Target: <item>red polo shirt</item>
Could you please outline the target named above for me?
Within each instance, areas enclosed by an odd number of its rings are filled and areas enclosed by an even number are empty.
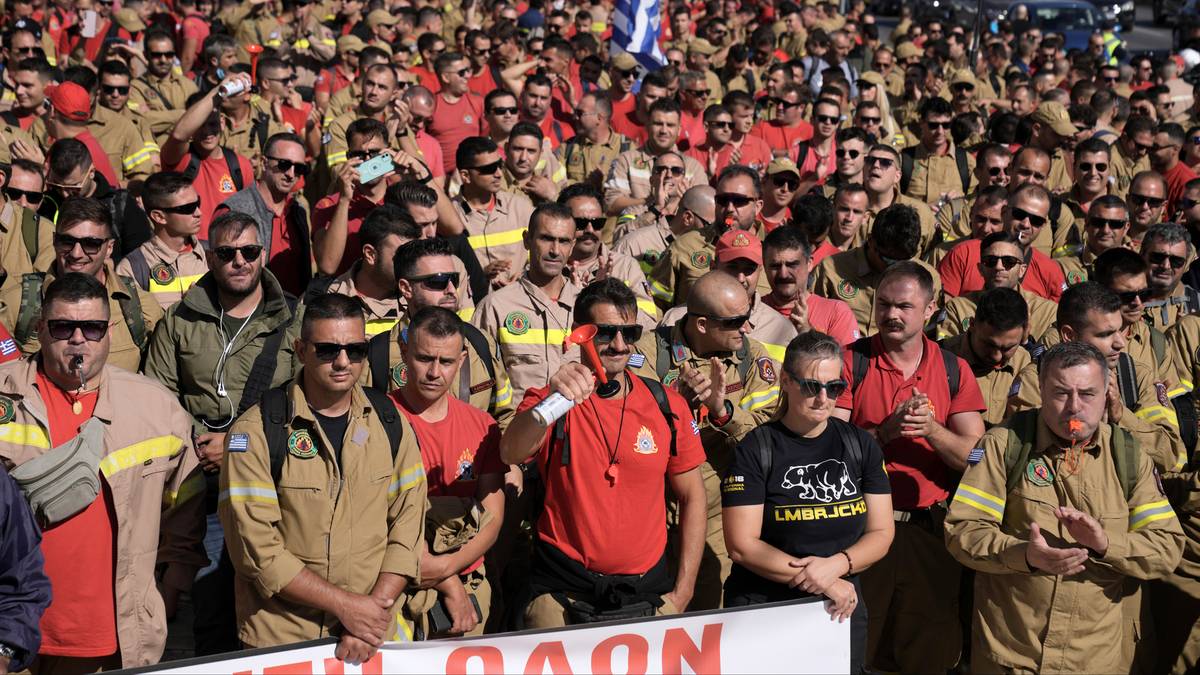
[[[739,146],[731,142],[716,151],[717,173],[732,164],[743,164],[761,172],[765,171],[772,158],[771,148],[761,137],[746,135]],[[699,162],[707,171],[709,166],[708,161],[715,150],[708,145],[706,140],[703,144],[689,148],[685,154]],[[735,162],[733,155],[735,151],[739,154]]]
[[[602,399],[594,394],[566,414],[565,432],[570,435],[570,463],[564,467],[561,462],[561,443],[555,443],[549,432],[540,450],[531,458],[540,468],[549,464],[544,509],[536,527],[539,538],[585,566],[590,571],[605,574],[644,574],[660,560],[666,547],[665,477],[692,470],[705,461],[704,451],[691,420],[692,414],[683,398],[671,388],[665,390],[677,423],[676,456],[671,456],[669,427],[651,393],[636,375],[629,374],[633,387],[626,399]],[[531,408],[547,396],[548,387],[527,390],[518,412]],[[618,471],[615,483],[604,477],[614,453]]]
[[[193,183],[201,202],[202,223],[197,237],[203,241],[208,241],[208,228],[218,206],[238,190],[233,181],[231,172],[222,153],[216,157],[202,160],[196,178]],[[249,186],[254,180],[254,171],[248,159],[240,155],[236,155],[241,171],[243,188]],[[170,170],[181,172],[187,168],[192,156],[189,152]]]
[[[470,76],[468,79],[468,85],[469,91],[482,97],[486,97],[491,91],[501,88],[493,77],[490,67],[485,67],[480,75],[476,76]]]
[[[634,145],[639,147],[644,144],[647,137],[647,132],[644,126],[637,118],[636,105],[632,105],[625,111],[617,114],[615,107],[611,124],[612,129],[629,139]]]
[[[957,296],[973,291],[983,289],[983,279],[978,269],[981,240],[975,239],[966,239],[954,247],[939,263],[937,267],[946,295]],[[1060,266],[1043,253],[1034,248],[1028,270],[1022,282],[1022,288],[1057,303],[1066,287],[1065,277]]]
[[[950,416],[961,413],[986,411],[986,406],[977,382],[969,366],[962,358],[956,357],[959,365],[959,386],[957,395],[951,399],[947,372],[937,344],[922,335],[924,354],[914,374],[907,379],[885,353],[880,335],[869,338],[871,354],[866,375],[856,391],[852,385],[837,399],[836,406],[851,411],[850,422],[862,428],[871,429],[882,424],[899,404],[911,397],[915,389],[928,396],[933,408],[933,416],[939,424],[945,425]],[[894,508],[905,510],[927,508],[947,498],[957,483],[957,475],[938,458],[925,438],[898,438],[883,447],[886,467],[892,486]],[[852,361],[853,351],[846,349],[844,359],[843,378],[853,385]]]
[[[411,66],[410,71],[417,75],[419,84],[429,89],[432,93],[436,94],[440,91],[441,85],[435,73],[428,69],[422,66]]]
[[[348,213],[348,232],[345,249],[335,275],[340,275],[349,269],[355,260],[361,257],[362,251],[358,233],[363,220],[369,213],[381,205],[383,201],[375,202],[357,191],[352,198]],[[317,204],[312,214],[312,230],[314,234],[329,227],[336,207],[342,195],[338,192],[321,199]]]
[[[548,112],[542,120],[537,123],[545,138],[549,140],[552,149],[557,149],[561,143],[573,137],[575,134],[573,127],[568,123],[561,120],[552,112]]]
[[[813,132],[812,125],[802,120],[799,124],[793,127],[778,125],[768,121],[759,121],[752,129],[750,133],[763,139],[772,150],[786,150],[788,155],[792,155],[795,146],[812,138]]]
[[[485,127],[483,98],[473,93],[469,92],[454,103],[448,103],[443,92],[436,94],[437,104],[433,117],[425,131],[436,139],[441,147],[443,158],[443,168],[446,173],[452,173],[456,170],[455,155],[457,148],[464,139],[471,136],[486,136]]]
[[[686,149],[697,146],[705,142],[707,137],[707,133],[703,121],[703,114],[693,115],[687,112],[683,112],[681,116],[681,127],[678,144],[680,148]]]

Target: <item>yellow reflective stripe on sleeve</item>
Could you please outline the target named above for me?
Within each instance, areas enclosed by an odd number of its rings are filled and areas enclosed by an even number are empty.
[[[145,440],[120,449],[105,456],[100,462],[100,469],[106,478],[110,478],[121,471],[160,457],[170,457],[179,452],[183,444],[183,440],[173,435],[164,435]]]
[[[528,329],[520,334],[514,334],[506,327],[502,326],[499,332],[499,343],[504,344],[520,344],[551,345],[558,346],[562,345],[568,335],[568,331],[561,329]]]
[[[221,491],[219,495],[219,501],[223,502],[227,501],[232,503],[243,502],[278,503],[278,496],[274,484],[260,481],[230,481],[226,490]]]
[[[493,390],[493,394],[491,402],[492,407],[495,408],[510,405],[512,401],[512,390],[510,385],[506,382],[499,390]]]
[[[638,297],[636,301],[637,307],[651,317],[658,319],[659,315],[657,306],[652,300]]]
[[[404,491],[411,489],[425,480],[425,473],[423,464],[418,463],[403,470],[399,475],[395,475],[393,480],[388,489],[388,493],[389,499],[394,498]]]
[[[50,442],[47,433],[37,425],[29,424],[7,423],[0,426],[0,442],[9,443],[16,445],[29,446],[44,449],[50,449]]]
[[[193,286],[203,275],[186,275],[184,276],[177,276],[171,281],[167,283],[161,283],[151,276],[149,280],[149,290],[152,294],[165,293],[185,292]]]
[[[1141,505],[1130,511],[1129,526],[1129,531],[1132,532],[1153,522],[1176,517],[1175,513],[1167,500],[1162,500]]]
[[[205,482],[202,474],[196,473],[185,480],[177,492],[165,488],[163,496],[163,506],[168,509],[180,503],[185,503],[190,499],[204,492],[205,488]]]
[[[1180,385],[1175,388],[1168,391],[1167,394],[1168,399],[1173,399],[1192,391],[1191,383],[1189,382],[1185,384],[1181,382]]]
[[[306,38],[302,38],[297,40],[293,43],[295,48],[300,49],[308,49],[311,45],[310,41]]]
[[[339,151],[341,152],[331,153],[327,155],[327,166],[332,167],[346,161],[347,151]]]
[[[148,148],[143,148],[131,155],[124,158],[122,163],[125,169],[131,169],[143,163],[152,159],[154,151]]]
[[[975,487],[960,483],[957,491],[953,497],[953,501],[962,503],[975,508],[1002,521],[1005,507],[1005,500],[990,494]]]
[[[778,386],[771,386],[768,389],[747,395],[741,399],[739,406],[748,411],[754,411],[767,406],[773,403],[778,399],[780,390]]]
[[[524,227],[497,233],[488,233],[470,236],[468,238],[469,245],[474,249],[484,249],[492,247],[498,247],[518,243],[522,241],[525,229]]]
[[[637,216],[632,214],[621,214],[617,219],[617,223],[623,223],[632,222],[637,220]]]
[[[1194,385],[1192,381],[1183,378],[1180,382],[1180,387],[1186,391],[1191,391],[1194,389]]]
[[[1174,410],[1161,405],[1152,405],[1140,408],[1135,414],[1140,418],[1150,422],[1154,422],[1161,419],[1164,420],[1173,426],[1178,428],[1178,421],[1177,416]]]
[[[371,319],[366,322],[366,333],[370,338],[380,333],[389,331],[394,327],[398,320],[395,318],[387,319]]]
[[[665,302],[670,302],[673,298],[673,292],[662,284],[656,280],[650,280],[650,292],[652,296]]]
[[[1078,256],[1082,251],[1082,246],[1073,244],[1071,245],[1065,245],[1052,249],[1052,258],[1069,257]]]
[[[786,345],[777,345],[763,342],[762,345],[770,358],[779,363],[783,362],[786,349]]]
[[[152,152],[160,152],[160,146],[156,142],[152,141],[145,141],[143,147],[148,150]]]
[[[466,322],[469,322],[473,316],[475,309],[472,305],[472,307],[463,308],[458,311],[458,315],[460,319]]]

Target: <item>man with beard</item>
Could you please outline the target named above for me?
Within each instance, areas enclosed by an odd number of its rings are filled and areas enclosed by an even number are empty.
[[[797,228],[785,227],[772,231],[763,241],[763,270],[772,291],[761,298],[762,302],[788,319],[798,334],[814,329],[832,337],[842,345],[846,345],[860,338],[856,318],[844,301],[819,296],[809,290],[809,273],[812,268],[811,247]]]
[[[584,95],[576,106],[574,113],[576,135],[562,144],[556,152],[559,161],[565,167],[567,180],[572,183],[587,182],[600,190],[616,157],[632,147],[632,142],[611,128],[613,108],[609,99],[601,93],[592,92]]]
[[[1195,249],[1189,233],[1182,226],[1172,223],[1161,223],[1150,228],[1142,240],[1141,253],[1149,266],[1148,280],[1150,296],[1146,304],[1146,320],[1154,327],[1164,332],[1177,322],[1181,316],[1200,311],[1200,292],[1181,282],[1188,261],[1195,257]]]
[[[1130,185],[1126,200],[1130,210],[1130,228],[1127,236],[1133,250],[1140,250],[1144,236],[1151,226],[1164,221],[1165,217],[1167,185],[1161,174],[1148,170],[1135,175]]]
[[[503,185],[505,190],[511,192],[521,191],[535,204],[556,199],[561,185],[566,181],[565,171],[555,156],[547,150],[542,133],[535,124],[520,122],[512,128],[504,149]]]
[[[564,142],[574,136],[574,131],[569,122],[556,118],[551,109],[556,101],[554,97],[554,83],[547,75],[533,74],[528,77],[521,91],[518,101],[522,120],[536,125],[550,141],[552,149],[556,149]]]
[[[165,135],[187,107],[187,101],[197,90],[196,84],[174,69],[176,50],[172,36],[159,30],[147,31],[143,44],[143,52],[132,52],[146,61],[146,73],[131,83],[130,98],[130,109],[146,121],[146,125],[155,136]]]
[[[968,231],[966,238],[955,238],[949,241],[944,241],[929,251],[923,259],[936,267],[953,249],[970,239],[981,239],[986,236],[1004,229],[1003,210],[1009,199],[1009,192],[1002,186],[989,186],[979,189],[971,198],[971,209],[967,216]]]
[[[1083,225],[1083,240],[1081,253],[1077,256],[1058,257],[1054,260],[1061,267],[1068,286],[1092,278],[1092,270],[1098,256],[1110,249],[1126,246],[1129,224],[1128,210],[1124,201],[1114,195],[1102,195],[1091,202],[1087,218]]]
[[[208,270],[168,312],[152,338],[143,372],[173,391],[193,419],[198,454],[214,490],[226,446],[226,433],[234,419],[257,402],[265,390],[292,378],[293,342],[298,335],[299,323],[294,321],[294,299],[287,296],[272,273],[265,268],[257,221],[244,213],[224,213],[212,223],[207,256]],[[197,654],[206,655],[239,648],[232,594],[232,569],[226,556],[217,563],[223,537],[214,502],[209,502],[207,540],[212,566],[198,579],[192,596],[197,609],[194,630]]]
[[[771,101],[775,114],[771,120],[764,120],[757,123],[751,133],[763,139],[776,155],[792,156],[797,145],[811,138],[813,134],[813,126],[803,119],[803,110],[802,91],[799,85],[792,83],[782,87],[779,97]]]
[[[977,183],[973,180],[974,160],[964,149],[955,146],[950,133],[950,126],[955,113],[950,103],[939,97],[932,97],[923,102],[920,108],[920,145],[912,149],[905,149],[902,154],[904,167],[901,178],[901,190],[905,195],[922,202],[943,205],[951,198],[963,196],[970,193]]]
[[[487,94],[484,98],[484,110],[489,136],[498,146],[503,147],[507,142],[512,129],[519,123],[519,109],[516,96],[504,89],[495,89]]]

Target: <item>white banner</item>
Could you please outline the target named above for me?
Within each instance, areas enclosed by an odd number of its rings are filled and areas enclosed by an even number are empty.
[[[848,673],[850,657],[849,623],[833,623],[819,601],[770,605],[573,628],[412,643],[387,643],[371,661],[355,667],[334,658],[335,642],[307,643],[297,647],[243,652],[231,659],[202,659],[164,664],[141,672],[190,674],[231,673],[238,675],[332,675],[402,673],[632,673]]]

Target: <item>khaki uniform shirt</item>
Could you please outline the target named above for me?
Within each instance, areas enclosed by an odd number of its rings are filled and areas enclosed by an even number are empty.
[[[979,386],[987,407],[983,417],[986,426],[990,427],[1000,424],[1010,416],[1015,406],[1015,399],[1020,387],[1020,383],[1022,375],[1028,375],[1025,371],[1031,369],[1035,378],[1037,367],[1026,349],[1018,348],[1008,362],[997,368],[988,363],[982,363],[971,349],[967,333],[963,332],[939,341],[941,346],[964,359],[971,368]]]
[[[1068,256],[1055,258],[1054,262],[1058,264],[1063,272],[1064,278],[1069,287],[1090,279],[1093,273],[1093,266],[1096,256],[1091,251],[1084,248],[1079,256]]]
[[[751,302],[750,318],[748,324],[750,329],[747,334],[778,364],[782,364],[787,346],[797,334],[794,324],[780,313],[763,302],[761,293],[755,293]],[[673,326],[685,317],[688,309],[684,306],[678,306],[665,313],[662,326]]]
[[[602,188],[616,157],[632,148],[632,143],[622,135],[611,130],[608,140],[604,143],[594,143],[582,136],[575,136],[561,144],[555,153],[560,164],[565,167],[566,180],[570,183],[590,182],[597,188]]]
[[[0,120],[0,163],[11,164],[12,160],[11,145],[14,141],[21,140],[27,143],[44,149],[49,147],[45,132],[45,122],[40,118],[35,118],[29,132],[22,130],[18,124],[10,125],[7,121]],[[40,129],[40,135],[35,139],[33,131]]]
[[[357,298],[363,308],[366,321],[366,333],[369,338],[380,333],[389,331],[398,323],[401,313],[401,301],[396,297],[377,299],[362,294],[357,291],[355,283],[355,276],[361,268],[362,263],[361,259],[353,264],[351,268],[337,278],[329,287],[328,292],[340,294],[348,297]]]
[[[1159,487],[1153,464],[1144,452],[1139,453],[1136,481],[1128,501],[1117,475],[1111,447],[1111,427],[1101,425],[1094,443],[1084,446],[1077,473],[1066,471],[1064,453],[1040,418],[1028,464],[1015,486],[1008,488],[1005,458],[1009,428],[990,429],[980,441],[983,458],[965,471],[945,521],[947,548],[958,561],[976,571],[973,670],[980,672],[1126,672],[1132,663],[1135,643],[1118,598],[1128,594],[1131,582],[1168,575],[1179,561],[1184,539],[1178,520]],[[1050,546],[1061,547],[1079,545],[1052,510],[1067,505],[1098,519],[1110,542],[1104,557],[1089,557],[1082,573],[1066,578],[1030,569],[1025,556],[1031,523],[1037,522]]]
[[[1171,295],[1162,300],[1153,300],[1147,303],[1145,316],[1150,325],[1161,331],[1166,331],[1182,317],[1200,311],[1200,307],[1195,299],[1196,291],[1189,292],[1189,287],[1182,283],[1177,284]]]
[[[1119,142],[1113,142],[1110,147],[1109,173],[1112,184],[1111,192],[1124,198],[1128,193],[1131,186],[1133,177],[1138,173],[1150,169],[1149,159],[1148,155],[1136,162],[1126,156]]]
[[[918,145],[915,149],[915,155],[911,177],[906,195],[920,202],[929,203],[937,202],[943,193],[960,196],[972,193],[978,184],[974,174],[975,160],[970,153],[966,154],[969,182],[968,186],[964,191],[952,141],[946,155],[934,155],[923,145]]]
[[[574,303],[579,290],[570,280],[566,281],[558,298],[550,298],[523,274],[516,281],[490,293],[480,302],[471,322],[497,343],[501,359],[511,381],[513,401],[518,408],[527,388],[544,387],[565,362],[579,362],[579,346],[572,345],[564,352],[564,343],[572,328]]]
[[[943,242],[952,242],[971,237],[971,211],[975,202],[976,194],[974,190],[970,195],[956,197],[943,204],[936,214],[936,229],[942,233]]]
[[[604,185],[604,204],[606,212],[615,200],[620,197],[631,197],[637,199],[645,199],[651,195],[651,174],[655,158],[643,149],[635,149],[619,154],[612,163]],[[708,183],[709,177],[702,166],[692,157],[684,155],[684,189],[694,186]],[[646,210],[645,204],[624,209],[625,215],[637,215]]]
[[[585,265],[573,269],[573,273],[587,281],[580,286],[585,287],[595,280],[602,257],[609,256],[612,261],[611,276],[624,282],[634,293],[637,299],[638,313],[638,322],[648,330],[652,330],[659,324],[660,314],[649,291],[649,284],[637,260],[630,256],[601,245],[597,257]]]
[[[658,261],[675,238],[663,218],[654,218],[652,214],[646,213],[639,219],[645,219],[650,221],[648,225],[638,227],[629,231],[615,242],[613,250],[634,258],[645,275],[649,275]]]
[[[528,252],[523,245],[523,237],[534,209],[533,205],[523,193],[500,191],[494,197],[494,207],[490,210],[472,210],[463,197],[456,197],[450,201],[464,223],[469,244],[476,253],[480,263],[485,268],[494,260],[509,260],[508,279],[514,279],[523,273],[528,261]]]
[[[1051,166],[1047,180],[1045,184],[1046,189],[1054,193],[1063,193],[1067,192],[1072,188],[1073,182],[1068,164],[1061,149],[1056,149],[1051,157]]]
[[[191,420],[172,394],[151,379],[106,365],[96,380],[98,390],[92,418],[104,421],[99,474],[111,495],[114,518],[114,578],[103,581],[112,584],[120,662],[127,668],[159,663],[166,643],[167,623],[162,598],[155,585],[156,565],[168,565],[168,578],[189,580],[208,562],[201,546],[204,523],[204,482],[192,444]],[[24,359],[0,365],[0,397],[11,405],[8,421],[0,424],[0,461],[8,470],[48,453],[51,449],[47,406],[37,387],[37,359]]]
[[[161,238],[154,236],[139,247],[138,251],[124,258],[117,266],[117,274],[133,278],[141,289],[150,293],[165,311],[179,301],[190,288],[202,277],[210,271],[201,243],[193,236],[188,251],[170,250]],[[136,255],[142,256],[148,274],[143,280],[134,268],[130,259]]]
[[[88,123],[88,129],[104,149],[110,163],[125,186],[131,181],[143,180],[156,171],[155,165],[159,149],[152,139],[145,138],[140,130],[127,118],[102,106],[96,106]]]
[[[1181,521],[1182,526],[1187,537],[1183,559],[1176,573],[1177,577],[1184,577],[1189,584],[1200,577],[1200,489],[1200,459],[1194,452],[1191,459],[1179,472],[1168,472],[1163,475],[1164,488]],[[1192,391],[1197,376],[1197,367],[1200,363],[1200,316],[1188,316],[1181,318],[1171,329],[1168,335],[1172,360],[1181,378],[1181,390]]]
[[[648,278],[650,291],[657,304],[664,311],[686,302],[690,289],[699,278],[711,271],[715,247],[710,241],[708,233],[700,230],[691,230],[674,238],[663,255],[659,257]],[[769,294],[771,290],[764,274],[760,274],[756,290],[763,295]]]
[[[933,212],[927,204],[900,193],[897,185],[894,189],[894,199],[893,204],[903,204],[911,207],[917,212],[921,231],[919,249],[916,257],[921,257],[932,247],[936,232],[936,227]],[[873,227],[874,220],[878,212],[868,206],[864,219],[853,239],[849,242],[849,246],[856,247],[865,244]]]
[[[359,386],[353,388],[348,424],[340,453],[336,453],[305,399],[299,374],[289,387],[292,415],[284,424],[288,447],[277,482],[273,477],[260,406],[253,406],[233,424],[226,438],[226,449],[220,477],[218,513],[226,533],[227,549],[235,570],[234,589],[240,641],[251,646],[271,646],[336,635],[341,627],[336,617],[286,599],[280,593],[304,568],[343,590],[359,594],[369,593],[381,573],[400,575],[415,583],[418,579],[423,537],[427,484],[415,433],[403,415],[398,415],[402,430],[401,443],[393,455],[383,423]],[[393,609],[393,620],[387,640],[404,634],[399,602]]]
[[[984,291],[980,290],[948,299],[944,306],[944,313],[937,325],[937,339],[963,334],[971,324],[976,312],[978,302]],[[1017,288],[1027,305],[1029,314],[1029,337],[1038,343],[1053,328],[1057,314],[1057,304],[1022,288]]]
[[[22,228],[26,215],[26,208],[5,199],[0,208],[0,263],[7,278],[18,283],[20,278],[25,274],[37,271],[45,272],[54,264],[55,254],[53,246],[53,238],[54,224],[49,220],[32,213],[37,223],[37,249],[34,255],[27,249]]]
[[[811,283],[813,292],[824,297],[843,300],[849,305],[857,320],[860,334],[864,336],[872,335],[877,331],[873,310],[873,303],[878,284],[884,272],[872,270],[868,262],[865,248],[857,247],[850,250],[827,257],[818,265]],[[917,261],[929,271],[934,281],[934,297],[935,303],[941,296],[941,286],[939,274],[925,262]]]
[[[354,80],[348,85],[331,96],[323,118],[323,127],[327,129],[332,121],[343,114],[357,107],[361,100],[361,88],[358,81]]]
[[[127,105],[137,116],[143,119],[156,139],[161,141],[167,135],[186,109],[186,100],[198,90],[196,84],[191,80],[172,70],[166,77],[159,79],[148,73],[131,83],[130,99]]]
[[[252,102],[249,116],[244,122],[238,123],[228,116],[222,114],[223,122],[221,128],[220,145],[250,160],[253,167],[260,165],[258,160],[264,148],[259,144],[275,134],[289,131],[275,120],[269,108],[261,104],[257,105]],[[266,134],[260,139],[258,134],[254,132],[257,122],[265,115],[267,122]]]

